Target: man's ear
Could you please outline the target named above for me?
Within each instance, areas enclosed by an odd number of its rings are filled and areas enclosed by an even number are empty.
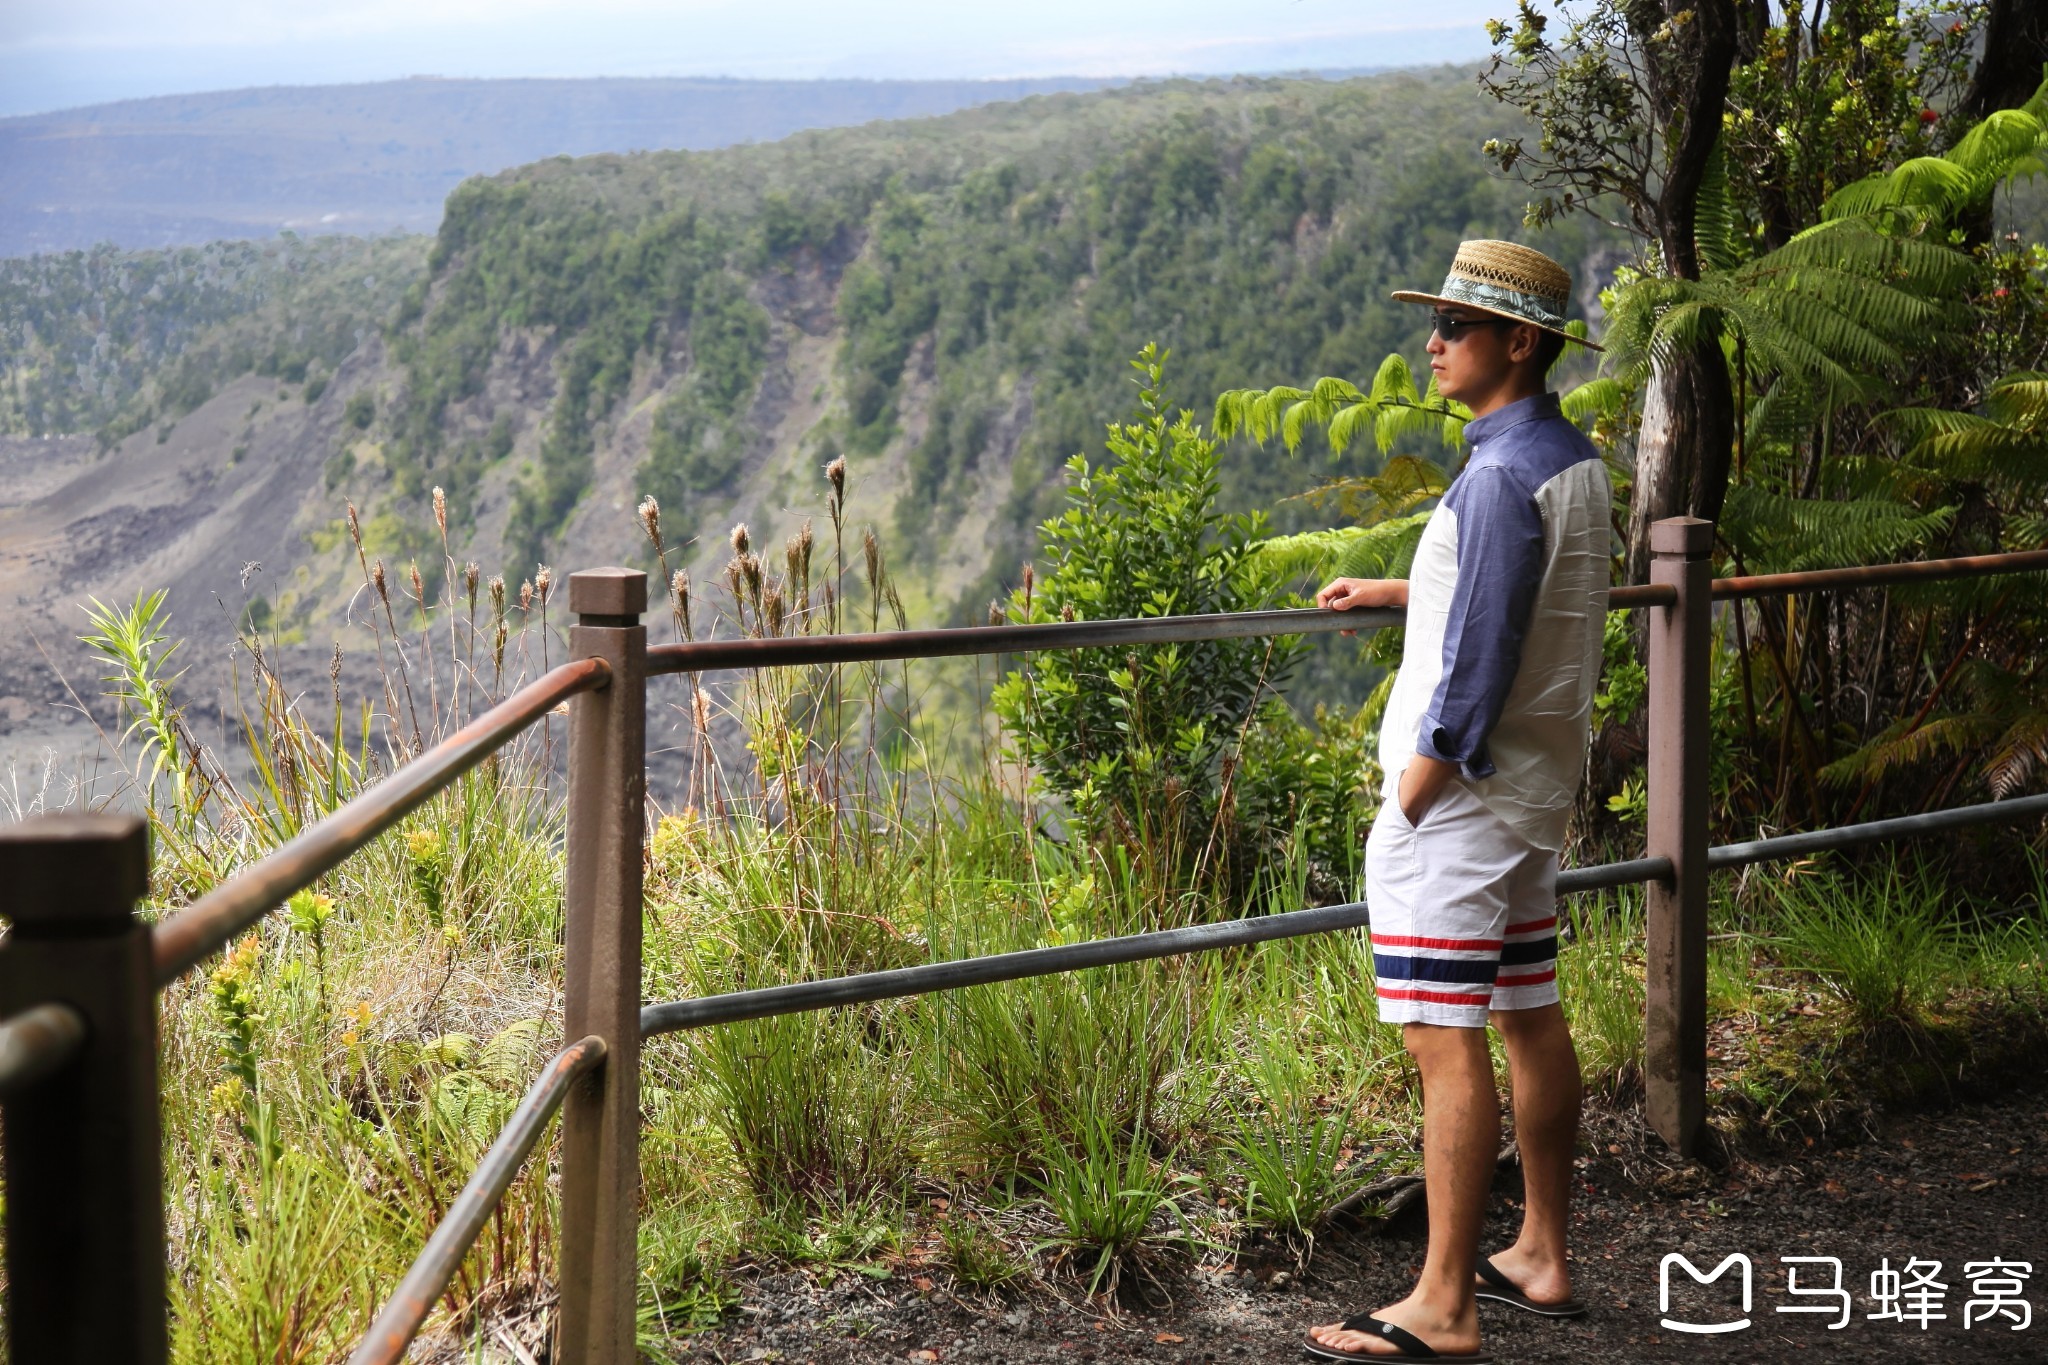
[[[1541,345],[1541,331],[1533,325],[1524,323],[1514,328],[1510,336],[1508,354],[1510,361],[1516,364],[1522,364],[1534,358]]]

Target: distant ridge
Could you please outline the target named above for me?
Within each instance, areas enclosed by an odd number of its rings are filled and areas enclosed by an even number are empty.
[[[665,149],[697,150],[778,139],[802,130],[933,115],[1045,93],[1096,90],[1123,82],[1104,78],[982,80],[749,80],[712,78],[460,79],[419,77],[368,84],[270,87],[132,100],[0,120],[0,257],[76,249],[107,241],[132,249],[297,233],[431,233],[439,223],[444,199],[460,180],[553,156]]]

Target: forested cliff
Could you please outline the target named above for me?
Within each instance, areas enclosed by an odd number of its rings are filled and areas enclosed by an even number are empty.
[[[180,470],[155,496],[184,502],[172,535],[109,542],[52,581],[15,578],[42,606],[169,581],[179,608],[244,598],[248,562],[306,569],[263,603],[287,634],[326,637],[361,577],[342,530],[346,501],[358,506],[371,554],[441,573],[431,490],[446,490],[452,556],[512,578],[643,554],[634,506],[654,493],[670,536],[716,546],[736,519],[770,532],[822,504],[821,466],[842,453],[853,471],[852,513],[882,530],[915,617],[930,622],[971,617],[1029,553],[1029,527],[1057,501],[1059,466],[1128,406],[1127,357],[1149,340],[1171,349],[1170,395],[1202,415],[1222,389],[1326,373],[1365,375],[1389,349],[1419,350],[1418,316],[1386,299],[1391,288],[1438,281],[1460,237],[1516,233],[1526,190],[1490,171],[1477,149],[1511,117],[1474,92],[1470,70],[1355,78],[1144,83],[710,152],[559,158],[460,186],[423,266],[407,240],[45,257],[0,264],[0,325],[11,333],[0,415],[19,434],[97,430],[99,444],[36,443],[19,454],[57,485],[68,457],[98,495],[15,520],[42,537],[145,492],[117,469]],[[1333,464],[1314,444],[1298,456],[1236,449],[1224,464],[1228,502],[1303,517],[1285,498],[1325,478]],[[1619,255],[1599,223],[1571,219],[1536,238],[1579,270],[1582,311]],[[222,481],[267,480],[265,532],[218,495]]]

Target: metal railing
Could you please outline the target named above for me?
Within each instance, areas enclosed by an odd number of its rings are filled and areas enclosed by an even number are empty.
[[[563,1113],[559,1309],[552,1359],[592,1365],[627,1365],[635,1359],[639,1049],[643,1037],[741,1020],[1359,928],[1369,912],[1362,902],[641,1006],[646,682],[649,675],[1285,635],[1399,625],[1402,610],[1302,611],[647,645],[645,575],[611,568],[570,577],[572,658],[153,929],[132,914],[148,883],[147,826],[131,816],[50,816],[0,829],[0,909],[13,923],[0,963],[0,1102],[4,1102],[8,1343],[17,1361],[161,1364],[167,1347],[156,995],[566,700],[570,705],[565,891],[565,1036],[572,1039],[531,1088],[352,1357],[351,1365],[399,1361],[554,1115]],[[1653,1125],[1673,1147],[1690,1152],[1703,1131],[1705,1091],[1706,877],[1708,870],[2048,812],[2048,794],[1710,848],[1706,845],[1709,627],[1711,601],[1981,574],[2048,570],[2048,551],[1710,581],[1711,524],[1679,517],[1654,525],[1651,583],[1611,590],[1611,609],[1648,609],[1648,813],[1645,857],[1558,873],[1558,895],[1645,883],[1647,960],[1646,1107]]]

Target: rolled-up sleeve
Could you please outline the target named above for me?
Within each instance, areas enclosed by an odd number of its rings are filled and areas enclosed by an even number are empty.
[[[1446,622],[1439,684],[1420,722],[1415,752],[1459,765],[1465,777],[1478,780],[1495,772],[1485,742],[1500,716],[1517,673],[1544,562],[1544,531],[1536,502],[1509,471],[1495,465],[1467,467],[1444,501],[1455,516],[1457,577]]]

